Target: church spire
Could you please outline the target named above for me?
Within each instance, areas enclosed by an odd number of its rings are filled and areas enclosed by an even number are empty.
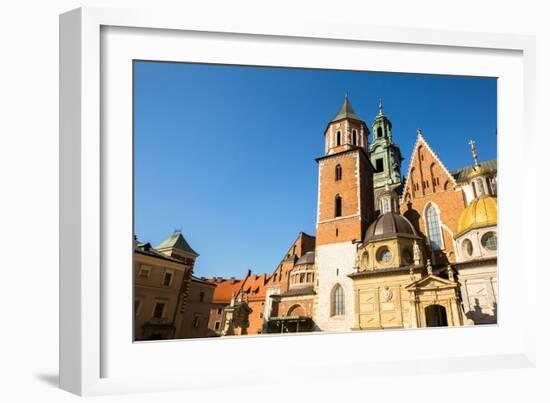
[[[379,104],[378,105],[379,111],[378,116],[382,116],[383,114],[383,108],[382,99],[380,96],[379,100]]]
[[[364,121],[361,117],[356,114],[349,100],[348,93],[346,91],[343,104],[337,114],[331,121],[332,122],[338,121],[344,119],[352,119],[360,121]]]

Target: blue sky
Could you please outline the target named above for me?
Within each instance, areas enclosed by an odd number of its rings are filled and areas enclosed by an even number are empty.
[[[394,140],[398,143],[405,158],[402,175],[406,175],[417,128],[421,127],[425,138],[450,170],[472,164],[467,140],[476,139],[479,160],[496,159],[496,79],[385,73],[146,62],[134,62],[135,229],[139,239],[157,245],[178,227],[199,255],[194,272],[199,276],[243,276],[249,267],[256,273],[272,272],[300,230],[315,235],[317,191],[317,165],[314,159],[324,153],[323,130],[340,108],[346,91],[355,110],[370,127],[378,109],[378,98],[382,97],[385,114],[392,120]]]

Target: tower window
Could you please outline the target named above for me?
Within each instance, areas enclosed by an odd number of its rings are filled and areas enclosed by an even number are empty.
[[[335,200],[335,217],[339,217],[342,216],[342,199],[340,195],[336,195]]]
[[[337,284],[334,288],[332,293],[331,304],[331,312],[332,316],[344,315],[345,311],[344,300],[344,291],[341,285]]]
[[[430,204],[426,211],[426,219],[428,236],[431,248],[434,250],[439,250],[443,249],[443,243],[441,229],[441,225],[440,220],[439,213],[434,205]]]
[[[335,180],[338,181],[342,179],[342,169],[341,165],[337,164],[335,168]]]
[[[341,144],[341,133],[339,130],[336,135],[336,146],[340,146]]]
[[[357,145],[357,132],[358,131],[354,130],[352,132],[352,143],[353,145]]]
[[[378,138],[382,138],[383,134],[382,127],[378,127],[377,130],[377,136]]]
[[[383,172],[384,168],[383,158],[380,158],[375,160],[375,168],[376,172]]]

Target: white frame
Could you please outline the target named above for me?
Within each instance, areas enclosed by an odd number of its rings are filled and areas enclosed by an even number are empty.
[[[201,18],[192,15],[146,10],[129,10],[82,8],[63,14],[60,19],[60,248],[60,381],[62,388],[81,395],[86,395],[181,389],[207,386],[176,371],[156,377],[104,376],[102,357],[113,353],[106,350],[102,318],[107,315],[105,300],[106,291],[101,287],[101,269],[105,258],[102,253],[101,220],[101,192],[104,185],[101,178],[103,159],[100,135],[102,124],[100,120],[100,27],[107,26],[148,28],[203,32],[217,32],[291,38],[335,39],[365,43],[428,45],[456,48],[509,50],[522,52],[524,98],[523,103],[524,154],[534,147],[535,40],[527,36],[366,26],[354,24],[341,24],[310,19],[278,21],[233,18],[229,19]],[[367,362],[360,357],[348,362],[325,361],[324,365],[314,362],[302,379],[346,379],[351,375],[419,373],[419,366],[424,365],[425,372],[528,367],[535,365],[534,328],[523,327],[525,342],[518,348],[501,355],[449,356],[435,356],[398,361],[393,359],[382,362]],[[241,348],[245,342],[256,345],[265,343],[289,345],[280,338],[263,338],[230,339],[222,341]],[[240,376],[228,374],[222,382],[220,374],[209,373],[208,383],[220,386],[239,382]],[[536,256],[526,256],[523,276],[536,276]],[[524,304],[533,309],[526,315],[535,315],[535,291],[525,296]],[[531,198],[536,191],[535,176],[524,178],[523,186],[529,187]],[[345,338],[346,343],[353,338],[345,335],[327,335],[325,340],[332,343]],[[523,223],[522,231],[536,233],[535,220]],[[297,345],[312,336],[283,338]],[[256,385],[272,378],[257,373]],[[482,328],[479,333],[492,334],[495,328]],[[299,363],[286,362],[287,367],[299,368]],[[338,365],[338,374],[326,370]],[[386,332],[389,339],[398,332]],[[154,347],[172,342],[149,344]],[[206,374],[195,368],[198,376]],[[192,345],[200,348],[199,342]]]

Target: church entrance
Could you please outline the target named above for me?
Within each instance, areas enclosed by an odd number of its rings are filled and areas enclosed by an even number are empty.
[[[448,326],[446,310],[443,306],[435,304],[425,307],[426,327],[435,327]]]

